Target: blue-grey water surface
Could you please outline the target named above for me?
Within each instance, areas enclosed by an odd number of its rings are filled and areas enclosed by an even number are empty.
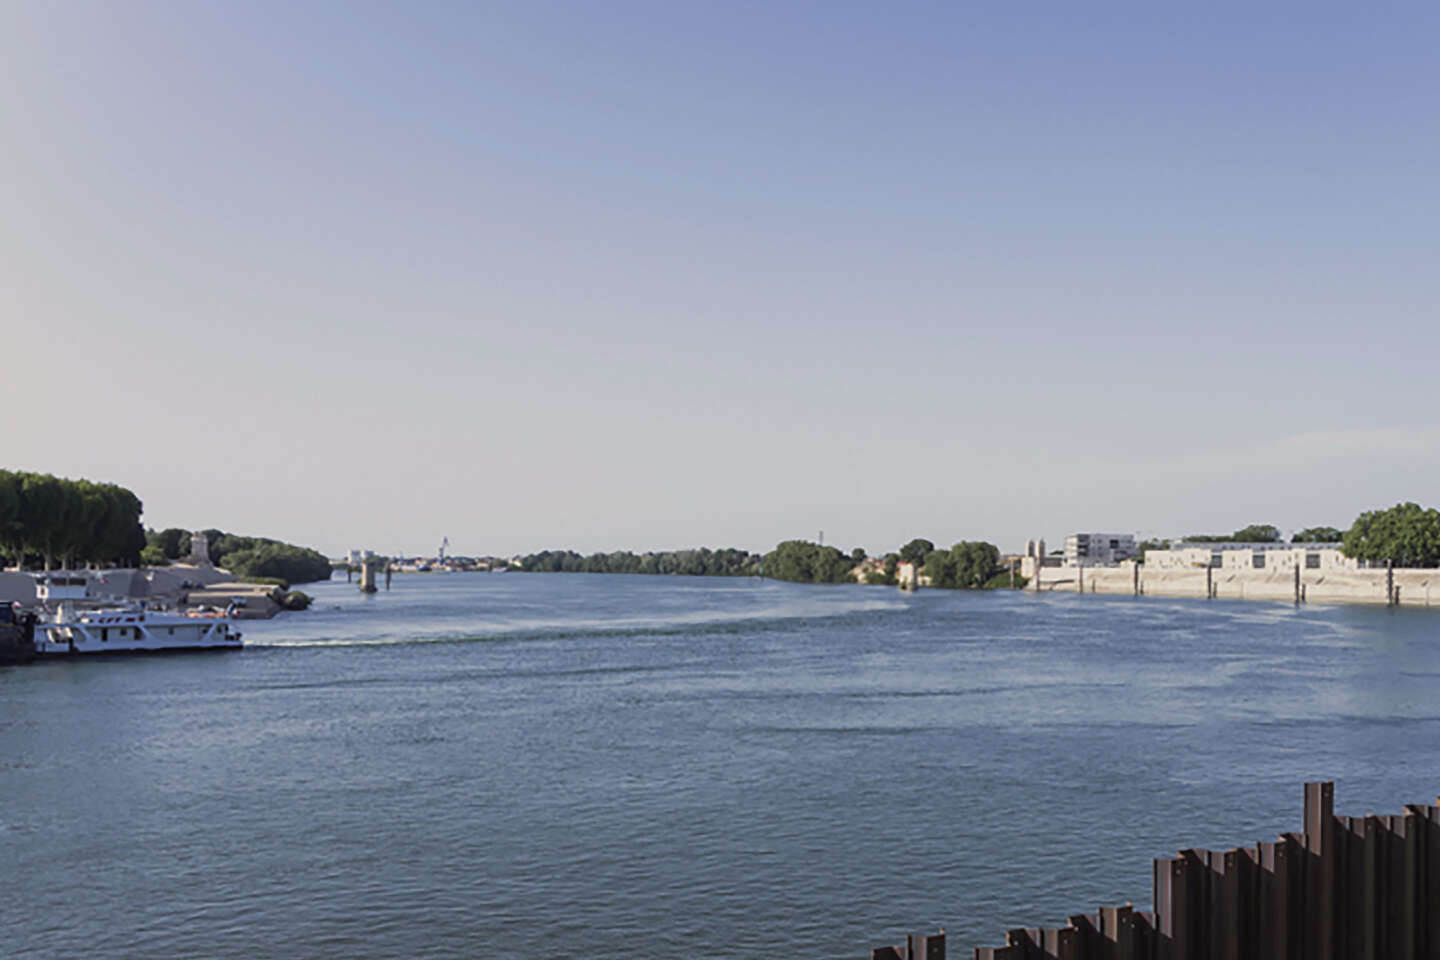
[[[745,580],[582,575],[460,574],[396,577],[393,591],[366,599],[342,581],[317,586],[318,609],[246,626],[246,651],[52,663],[0,671],[0,955],[9,957],[442,958],[498,955],[561,957],[860,957],[914,929],[948,928],[957,957],[977,943],[1000,944],[1007,926],[1050,924],[1103,903],[1150,902],[1150,858],[1188,846],[1232,846],[1299,828],[1302,780],[1334,777],[1340,812],[1392,812],[1440,793],[1440,612],[1192,601],[804,586]]]

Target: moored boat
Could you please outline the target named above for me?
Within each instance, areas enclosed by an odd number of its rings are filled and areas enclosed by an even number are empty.
[[[229,619],[224,617],[197,617],[176,613],[147,610],[137,604],[78,610],[69,602],[62,602],[53,616],[35,623],[35,651],[40,658],[89,654],[156,652],[166,651],[238,649],[243,646],[240,632],[233,629]]]

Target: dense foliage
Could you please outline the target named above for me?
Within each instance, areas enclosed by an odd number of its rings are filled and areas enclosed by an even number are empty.
[[[853,579],[849,574],[855,563],[838,549],[803,540],[790,540],[778,544],[774,550],[764,556],[764,575],[774,579],[806,583],[838,583]]]
[[[907,551],[914,556],[921,548],[928,548],[918,559],[935,586],[962,588],[1009,586],[1009,573],[1001,567],[996,546],[981,542],[962,542],[945,551],[935,551],[932,542],[919,537],[898,551],[870,561],[861,547],[848,552],[802,539],[783,541],[764,556],[737,549],[698,549],[637,554],[627,551],[583,555],[573,551],[544,551],[514,560],[510,569],[527,572],[552,572],[734,576],[764,576],[772,579],[803,583],[835,583],[863,581],[868,584],[896,585],[898,568]]]
[[[1433,508],[1425,509],[1414,503],[1407,502],[1386,510],[1369,511],[1361,514],[1344,537],[1342,549],[1347,557],[1377,563],[1391,561],[1398,567],[1424,568],[1440,566],[1440,512]]]
[[[271,582],[284,585],[327,580],[331,577],[332,568],[329,559],[318,551],[271,539],[236,535],[216,529],[203,530],[206,535],[209,561],[213,564],[251,582]],[[191,532],[177,527],[158,531],[147,531],[146,560],[155,564],[187,558],[191,552]]]
[[[1002,569],[982,585],[984,589],[1023,589],[1029,584],[1029,579],[1015,572],[1012,582],[1010,569]]]
[[[930,553],[937,549],[932,541],[922,538],[916,538],[904,545],[899,552],[900,559],[905,562],[917,564],[923,564]]]
[[[10,562],[25,567],[38,563],[51,570],[58,560],[65,568],[80,563],[135,565],[145,545],[145,535],[139,521],[143,504],[130,490],[115,485],[61,478],[51,475],[0,470],[0,545]]]
[[[245,537],[212,530],[207,532],[209,554],[213,563],[240,578],[253,577],[277,578],[292,584],[329,580],[333,571],[329,558],[315,550],[266,538]]]
[[[562,572],[731,576],[750,576],[760,573],[761,556],[743,550],[728,548],[714,550],[703,548],[637,554],[627,551],[604,553],[598,552],[587,556],[571,551],[545,551],[522,558],[517,569],[529,572]]]
[[[1280,530],[1277,526],[1268,524],[1255,524],[1240,529],[1229,535],[1196,534],[1184,537],[1183,541],[1189,543],[1266,543],[1279,542],[1282,538]]]
[[[1301,543],[1339,543],[1343,540],[1345,532],[1333,527],[1325,526],[1318,526],[1300,530],[1293,535],[1292,542]]]
[[[998,549],[991,543],[980,541],[971,542],[964,541],[954,544],[949,550],[932,550],[926,559],[923,571],[934,587],[957,589],[969,589],[985,587],[1001,571]]]
[[[147,529],[145,533],[147,543],[145,555],[147,564],[159,566],[177,560],[187,558],[191,551],[191,531],[178,528],[169,528],[159,531]]]

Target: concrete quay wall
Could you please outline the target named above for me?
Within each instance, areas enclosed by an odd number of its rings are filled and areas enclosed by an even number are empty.
[[[1230,569],[1147,570],[1141,565],[1124,564],[1117,567],[1043,567],[1038,583],[1032,580],[1029,588],[1045,592],[1080,592],[1101,594],[1204,598],[1210,590],[1215,598],[1286,602],[1296,601],[1295,571],[1236,570]],[[1362,570],[1302,570],[1300,578],[1301,599],[1306,602],[1387,604],[1387,571],[1383,569]],[[1400,606],[1440,607],[1440,569],[1395,569],[1394,578]]]

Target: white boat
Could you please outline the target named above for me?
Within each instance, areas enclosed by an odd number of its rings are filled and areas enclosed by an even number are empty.
[[[137,605],[106,607],[78,610],[71,603],[62,601],[54,615],[35,624],[36,653],[42,657],[91,654],[223,649],[239,649],[242,645],[241,635],[223,614],[186,614],[146,610]]]

